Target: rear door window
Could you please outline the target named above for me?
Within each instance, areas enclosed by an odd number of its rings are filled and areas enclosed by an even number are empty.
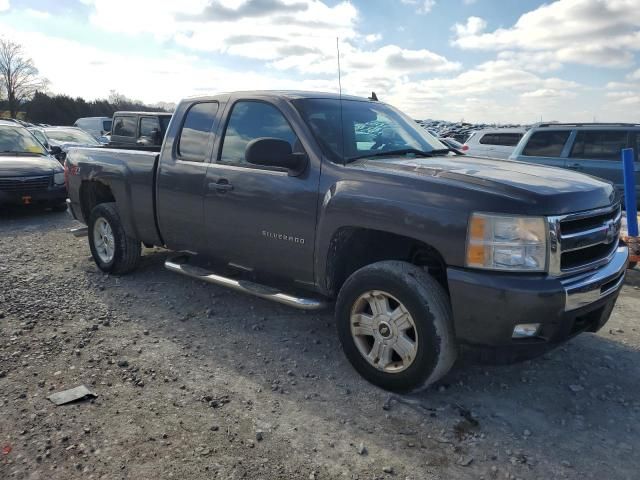
[[[187,112],[180,134],[178,142],[177,151],[179,157],[184,160],[202,162],[206,160],[209,153],[209,142],[215,123],[218,106],[218,102],[205,102],[192,105]]]
[[[524,134],[519,133],[493,133],[491,134],[486,134],[480,139],[480,143],[486,145],[509,146],[516,146]]]
[[[628,131],[616,131],[612,130],[600,131],[593,131],[578,131],[575,142],[571,152],[570,157],[574,158],[608,160],[621,160],[621,150],[627,147],[628,143]]]
[[[555,157],[560,157],[562,153],[565,144],[571,132],[567,130],[568,131],[539,131],[532,134],[527,143],[522,154],[526,156]]]
[[[112,120],[106,120],[102,122],[104,132],[110,132],[112,127]]]
[[[479,142],[480,144],[489,145],[495,145],[497,140],[497,135],[493,134],[485,134],[480,138]]]
[[[160,124],[157,117],[141,117],[140,122],[140,129],[139,138],[144,139],[148,139],[153,145],[157,145],[161,144],[162,139],[161,134]]]
[[[134,138],[136,134],[136,117],[125,116],[127,117],[116,117],[114,121],[113,135],[115,136],[130,137]]]

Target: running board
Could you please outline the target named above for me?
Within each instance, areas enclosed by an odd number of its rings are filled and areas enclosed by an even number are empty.
[[[244,280],[238,280],[222,276],[200,267],[188,263],[189,257],[185,255],[180,255],[169,258],[165,262],[165,267],[169,270],[175,272],[210,283],[230,288],[237,291],[249,294],[265,299],[274,301],[285,305],[304,310],[321,310],[328,306],[327,302],[319,299],[299,297],[284,293],[274,288],[267,286]]]
[[[88,232],[88,227],[84,226],[85,227],[78,227],[70,229],[69,232],[75,237],[82,237],[87,236]]]

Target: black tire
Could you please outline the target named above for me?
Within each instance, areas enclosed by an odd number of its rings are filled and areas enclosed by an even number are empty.
[[[97,266],[103,271],[109,273],[124,274],[134,270],[139,264],[141,253],[141,242],[128,236],[125,232],[120,219],[115,203],[103,203],[95,206],[90,215],[88,227],[88,233],[89,243],[92,255]],[[108,262],[103,261],[97,253],[94,236],[94,228],[96,221],[101,218],[105,219],[112,230],[114,239],[114,251],[113,258]]]
[[[368,381],[386,390],[406,392],[425,388],[442,378],[451,369],[457,357],[457,347],[454,333],[450,303],[448,296],[440,284],[424,270],[409,263],[398,261],[382,261],[362,268],[354,273],[346,280],[339,293],[336,304],[336,322],[339,338],[346,356],[355,369]],[[386,292],[394,297],[404,306],[411,316],[415,325],[415,335],[418,340],[416,352],[412,362],[403,370],[392,373],[378,369],[369,363],[359,349],[351,332],[351,313],[361,295],[373,290]]]

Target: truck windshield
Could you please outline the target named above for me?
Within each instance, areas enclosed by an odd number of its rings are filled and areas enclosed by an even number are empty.
[[[294,101],[294,104],[305,120],[328,157],[338,163],[347,163],[360,158],[411,154],[426,156],[448,152],[448,148],[411,119],[394,108],[382,103],[353,100],[342,100],[342,107],[339,99],[302,99]]]
[[[0,161],[2,155],[13,154],[46,155],[48,155],[40,143],[26,128],[10,126],[0,126]]]

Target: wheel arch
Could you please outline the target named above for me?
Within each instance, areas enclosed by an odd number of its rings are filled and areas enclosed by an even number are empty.
[[[108,183],[97,179],[82,180],[79,192],[81,209],[83,218],[88,222],[92,211],[98,204],[115,202],[125,231],[131,238],[138,238],[137,231],[127,209],[119,208],[123,203],[120,192],[115,191]]]
[[[395,260],[404,261],[425,268],[447,292],[446,263],[441,253],[431,245],[413,237],[387,231],[364,227],[344,226],[337,229],[331,237],[327,251],[322,285],[330,296],[335,297],[346,279],[355,271],[367,265],[386,260]]]

